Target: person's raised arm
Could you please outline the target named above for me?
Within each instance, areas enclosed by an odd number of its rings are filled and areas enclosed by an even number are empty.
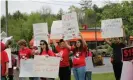
[[[84,46],[87,46],[87,44],[83,37],[81,33],[80,32],[80,36]]]
[[[67,48],[70,50],[71,50],[71,47],[66,40],[65,42],[64,40],[66,47]]]
[[[48,34],[48,45],[50,45],[50,34]]]
[[[48,46],[50,50],[52,50],[50,42],[51,42],[50,37],[50,35],[48,35]]]
[[[57,40],[53,40],[53,43],[56,48],[58,45],[56,41]]]

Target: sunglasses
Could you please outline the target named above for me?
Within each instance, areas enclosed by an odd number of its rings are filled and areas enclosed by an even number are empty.
[[[43,45],[45,44],[41,44],[39,45]]]

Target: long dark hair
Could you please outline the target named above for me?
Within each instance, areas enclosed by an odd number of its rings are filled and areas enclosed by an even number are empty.
[[[78,47],[76,46],[74,50],[74,54],[75,53],[78,51],[82,52],[84,48],[83,49],[83,44],[82,40],[77,40],[81,43],[80,47]]]
[[[49,50],[48,44],[45,40],[41,40],[40,43],[43,42],[43,44],[47,45],[46,46],[46,52],[50,51]],[[39,54],[42,54],[43,50],[41,47],[41,53]]]

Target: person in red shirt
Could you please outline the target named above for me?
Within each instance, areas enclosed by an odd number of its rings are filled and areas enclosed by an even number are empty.
[[[49,45],[48,44],[45,40],[41,40],[40,43],[41,50],[40,55],[44,56],[48,56],[46,57],[51,56],[55,56],[55,53],[51,50],[49,49]],[[49,78],[41,78],[41,80],[47,80]]]
[[[86,68],[85,69],[86,65],[85,58],[86,57],[87,47],[86,41],[84,40],[81,34],[80,33],[81,39],[81,40],[76,41],[76,46],[74,50],[73,51],[73,57],[74,55],[73,60],[73,71],[75,79],[76,80],[85,80],[85,76]]]
[[[62,57],[61,58],[59,71],[59,76],[60,80],[71,80],[71,71],[70,67],[69,58],[70,50],[73,48],[71,47],[67,44],[67,42],[62,39],[59,41],[59,45],[57,44],[55,40],[53,40],[54,46],[55,46],[58,53],[56,56]]]
[[[32,50],[27,47],[26,42],[23,38],[22,40],[19,40],[18,43],[20,49],[19,52],[18,56],[19,58],[18,63],[18,67],[20,67],[20,61],[21,59],[25,59],[25,60],[30,58],[32,55]],[[20,80],[25,80],[25,78],[21,77]]]
[[[55,56],[55,53],[51,50],[49,49],[49,45],[48,44],[45,40],[41,40],[40,43],[41,51],[40,55],[51,56]]]
[[[1,62],[1,78],[2,80],[6,80],[6,76],[8,75],[8,64],[9,60],[6,52],[4,51],[6,47],[5,44],[4,44],[1,42],[0,41],[1,45],[1,58],[0,56],[1,60],[0,58]]]
[[[22,39],[23,40],[18,41],[19,49],[20,47],[19,54],[19,59],[29,59],[32,55],[32,50],[27,47],[26,42],[26,41]]]

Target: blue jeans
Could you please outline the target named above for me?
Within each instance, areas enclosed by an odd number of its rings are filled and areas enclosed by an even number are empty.
[[[85,80],[85,75],[86,69],[84,65],[83,67],[75,68],[73,68],[73,72],[74,74],[75,80]]]
[[[92,80],[92,71],[87,71],[85,75],[85,80]]]

